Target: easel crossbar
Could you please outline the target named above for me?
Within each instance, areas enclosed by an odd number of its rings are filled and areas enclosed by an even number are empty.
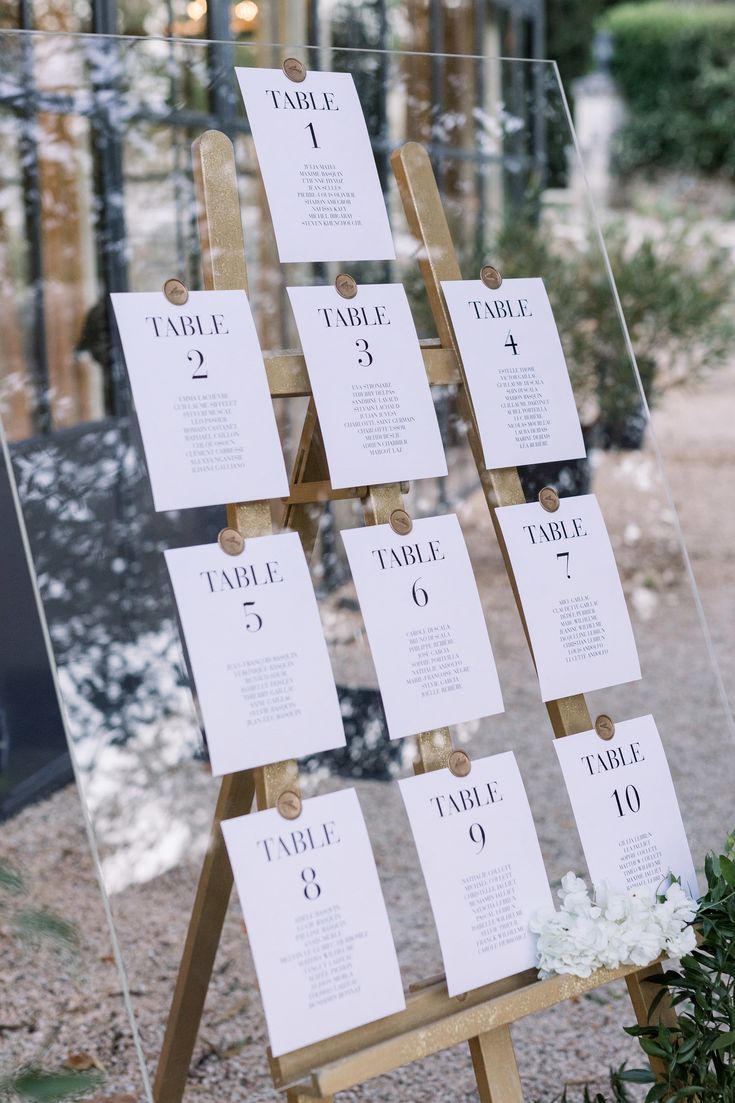
[[[311,396],[312,392],[303,354],[293,349],[263,354],[271,396],[275,398]],[[460,376],[457,358],[453,350],[439,347],[437,340],[432,338],[420,341],[425,370],[430,384],[434,386],[456,384],[460,383]]]
[[[635,974],[644,982],[647,975],[658,970],[657,963],[642,971],[638,965],[598,970],[589,977],[557,976],[539,982],[535,968],[456,997],[449,997],[444,981],[407,996],[405,1011],[277,1058],[269,1057],[273,1084],[279,1088],[296,1087],[299,1093],[321,1098],[349,1088],[411,1062],[493,1031],[566,1000]]]

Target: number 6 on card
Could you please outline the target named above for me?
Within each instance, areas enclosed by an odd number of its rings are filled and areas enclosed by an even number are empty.
[[[469,556],[456,514],[415,520],[410,535],[400,536],[387,524],[342,531],[377,673],[391,739],[503,712],[503,703],[491,645]]]

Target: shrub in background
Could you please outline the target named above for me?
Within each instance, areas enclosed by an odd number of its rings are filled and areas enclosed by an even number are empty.
[[[601,29],[610,33],[613,41],[612,71],[629,108],[629,117],[618,137],[616,154],[617,166],[622,173],[657,166],[668,166],[711,174],[720,173],[735,178],[735,3],[686,4],[667,2],[636,3],[626,4],[610,10],[600,22]]]
[[[605,226],[605,242],[649,406],[671,387],[695,382],[727,361],[735,335],[730,306],[733,292],[733,265],[728,250],[690,227],[677,222],[666,223],[655,237],[633,238],[622,220]],[[493,248],[486,252],[501,269],[517,276],[543,275],[561,336],[588,444],[603,448],[639,448],[647,422],[595,236],[582,243],[554,239],[532,216],[511,218]],[[467,271],[478,270],[478,261],[464,266]]]

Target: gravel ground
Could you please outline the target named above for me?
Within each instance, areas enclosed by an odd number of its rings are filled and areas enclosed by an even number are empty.
[[[641,454],[599,458],[594,485],[609,525],[633,617],[644,673],[642,683],[592,695],[590,708],[624,718],[652,710],[662,731],[697,864],[734,822],[732,744],[710,669],[683,564],[676,554],[675,527],[649,444]],[[0,938],[0,1068],[4,1071],[34,1059],[54,1068],[74,1052],[91,1054],[107,1070],[103,1093],[126,1092],[142,1097],[142,1084],[76,790],[72,786],[3,825],[1,855],[24,871],[31,901],[81,925],[83,942],[76,956],[21,946],[9,937]],[[735,402],[735,366],[692,394],[670,395],[655,420],[728,693],[735,698],[735,559],[735,515],[727,509],[735,466],[731,425]],[[514,747],[524,774],[550,878],[584,866],[567,799],[551,775],[548,724],[533,683],[533,672],[482,501],[474,494],[465,501],[460,512],[489,620],[506,704],[506,715],[461,731],[474,755]],[[279,1098],[269,1085],[263,1021],[238,907],[233,903],[229,912],[191,1074],[188,1098],[231,1103]],[[607,1068],[626,1060],[639,1064],[637,1045],[621,1031],[633,1018],[623,985],[614,985],[515,1025],[513,1032],[527,1099],[551,1100],[565,1083],[603,1085]],[[171,871],[113,895],[112,901],[145,1053],[153,1066],[196,880],[196,847]],[[356,786],[368,821],[405,981],[410,982],[441,971],[439,949],[413,848],[395,845],[407,833],[396,785],[361,780]],[[463,1046],[378,1079],[339,1098],[372,1101],[433,1096],[450,1084],[454,1100],[477,1098],[468,1050]],[[346,586],[325,611],[338,681],[368,685],[375,679],[356,615],[348,609],[352,591]],[[205,769],[192,762],[180,766],[177,788],[186,822],[206,823],[217,788]],[[0,933],[7,934],[8,914],[0,909]],[[321,791],[342,783],[329,778],[318,783]]]

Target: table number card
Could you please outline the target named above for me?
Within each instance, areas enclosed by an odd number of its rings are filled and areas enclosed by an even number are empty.
[[[592,880],[596,886],[607,880],[618,890],[657,889],[669,874],[681,879],[682,887],[695,901],[699,896],[695,871],[664,749],[653,716],[648,716],[617,723],[612,740],[603,739],[593,730],[555,740],[554,745],[563,773]]]
[[[551,307],[542,278],[504,279],[499,290],[488,289],[481,280],[441,282],[456,337],[481,438],[485,466],[489,469],[549,462],[584,457],[586,453],[569,374]]]
[[[503,703],[495,663],[474,575],[457,517],[453,514],[414,521],[410,535],[398,536],[388,523],[342,532],[376,667],[391,739],[503,712]]]
[[[513,752],[507,752],[474,761],[468,777],[458,779],[447,768],[399,781],[428,890],[442,950],[449,996],[453,996],[536,966],[535,938],[529,931],[530,916],[539,908],[554,907],[528,800]]]
[[[446,459],[421,352],[405,291],[400,284],[360,285],[354,298],[347,301],[331,286],[288,288],[322,429],[332,487],[337,488],[426,478],[447,475]]]
[[[236,71],[262,173],[281,262],[395,259],[395,251],[369,136],[352,74],[308,71],[302,83],[294,83],[279,69],[240,68]]]
[[[194,291],[183,306],[172,305],[162,293],[116,293],[111,295],[142,435],[155,506],[158,511],[286,496],[290,491],[262,356],[247,297],[243,291]]]
[[[214,774],[220,775],[345,745],[345,738],[334,680],[310,576],[299,537],[295,532],[246,539],[244,551],[237,556],[226,555],[216,543],[165,551],[197,690]]]
[[[518,586],[544,702],[636,680],[641,676],[634,636],[609,536],[595,495],[561,498],[557,512],[549,513],[539,503],[521,504],[495,509]]]
[[[289,822],[275,808],[224,821],[222,826],[251,945],[274,1057],[405,1009],[405,1003],[396,954],[370,842],[356,793],[349,789],[305,800],[298,818]]]

